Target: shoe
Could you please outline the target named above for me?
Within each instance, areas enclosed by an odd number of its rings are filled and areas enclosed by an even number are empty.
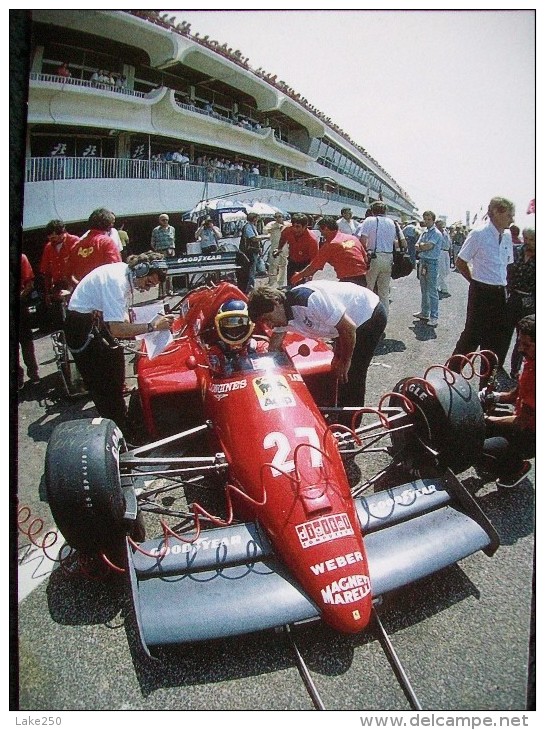
[[[498,478],[496,481],[497,486],[503,488],[513,488],[519,485],[525,478],[527,474],[528,474],[532,467],[531,463],[529,461],[525,460],[521,469],[519,473],[509,478]]]
[[[424,313],[420,312],[418,312],[413,314],[413,317],[416,318],[423,320],[428,320],[429,318],[430,317],[422,314]]]
[[[435,327],[438,325],[438,319],[434,318],[430,318],[429,320],[428,318],[428,326]]]

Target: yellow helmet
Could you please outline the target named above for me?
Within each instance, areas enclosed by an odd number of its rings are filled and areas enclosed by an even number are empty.
[[[239,346],[245,343],[251,336],[255,325],[249,318],[246,301],[232,299],[225,302],[221,305],[214,319],[215,327],[218,335],[223,342],[230,346]]]

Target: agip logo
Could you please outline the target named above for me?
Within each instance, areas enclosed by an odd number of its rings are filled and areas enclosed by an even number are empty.
[[[266,411],[286,407],[296,406],[295,399],[291,390],[285,377],[281,375],[271,375],[253,379],[253,386],[262,410]]]

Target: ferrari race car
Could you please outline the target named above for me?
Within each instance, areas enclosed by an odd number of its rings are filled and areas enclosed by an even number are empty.
[[[58,528],[71,548],[81,556],[98,556],[103,563],[126,576],[131,592],[140,640],[147,653],[157,646],[226,637],[320,619],[341,633],[363,632],[373,617],[374,603],[382,596],[437,571],[481,550],[492,556],[500,541],[493,527],[455,475],[473,464],[484,440],[484,419],[479,397],[469,381],[475,372],[474,358],[465,358],[469,379],[443,366],[431,366],[424,375],[404,378],[373,407],[336,408],[334,379],[331,374],[332,348],[327,344],[290,333],[282,351],[269,352],[267,332],[258,332],[247,316],[246,297],[233,283],[223,282],[189,291],[179,303],[173,342],[159,355],[150,359],[144,346],[136,361],[138,384],[129,409],[144,430],[144,445],[132,447],[113,422],[102,418],[65,422],[56,427],[48,445],[45,475],[49,505]],[[379,451],[391,461],[378,475],[354,484],[350,476],[355,461],[373,457]]]

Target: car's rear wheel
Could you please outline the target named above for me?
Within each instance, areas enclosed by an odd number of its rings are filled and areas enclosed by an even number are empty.
[[[45,479],[48,502],[56,524],[68,544],[75,549],[86,554],[101,554],[117,555],[121,552],[125,535],[131,531],[131,523],[124,519],[125,501],[121,485],[119,465],[119,452],[124,449],[123,435],[112,420],[100,418],[79,420],[63,423],[55,428],[47,447],[45,467]]]
[[[433,466],[442,469],[450,468],[458,474],[474,464],[482,451],[485,433],[484,415],[477,393],[463,376],[439,369],[429,371],[425,381],[418,378],[405,378],[397,383],[393,392],[401,393],[410,400],[414,407],[414,412],[406,416],[403,423],[412,424],[413,428],[392,432],[391,437],[394,453],[407,467],[414,468]],[[392,397],[389,405],[400,406],[400,398]]]

